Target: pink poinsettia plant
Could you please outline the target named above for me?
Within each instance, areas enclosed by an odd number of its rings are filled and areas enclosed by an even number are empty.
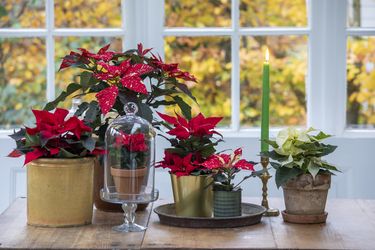
[[[158,113],[160,117],[164,120],[164,125],[170,130],[166,133],[173,137],[170,138],[163,135],[171,144],[172,147],[165,149],[164,155],[164,159],[158,163],[156,167],[168,168],[171,174],[174,174],[179,177],[182,176],[209,174],[211,170],[203,165],[216,151],[215,146],[222,140],[221,137],[217,138],[213,135],[221,135],[214,130],[216,126],[222,119],[222,117],[204,117],[201,113],[189,120],[177,114],[174,116]]]
[[[16,148],[7,156],[12,157],[18,157],[25,155],[24,165],[38,158],[75,158],[98,155],[104,153],[104,149],[100,148],[92,137],[92,129],[86,125],[85,125],[83,121],[74,116],[70,117],[67,117],[69,110],[58,108],[52,113],[42,110],[32,110],[36,120],[36,127],[34,128],[25,127],[9,136],[16,141]]]
[[[202,165],[207,169],[211,170],[211,174],[214,180],[214,190],[225,191],[235,191],[240,189],[240,184],[245,180],[251,177],[259,176],[262,172],[256,172],[254,167],[257,163],[241,159],[242,155],[242,148],[238,148],[232,152],[234,153],[228,154],[223,153],[211,155]],[[236,174],[243,170],[251,171],[251,174],[246,176],[238,183],[234,185],[234,181]]]
[[[76,113],[77,116],[83,116],[86,123],[91,127],[101,140],[103,140],[105,131],[113,115],[105,118],[102,117],[111,111],[115,115],[124,115],[123,106],[129,102],[135,102],[139,108],[138,115],[157,126],[158,122],[153,116],[153,110],[160,106],[175,105],[179,106],[183,114],[190,112],[190,106],[179,95],[185,94],[195,101],[185,82],[196,82],[195,77],[188,72],[182,71],[176,63],[169,64],[164,62],[160,57],[152,53],[152,49],[144,49],[142,44],[138,44],[137,49],[133,49],[123,52],[115,52],[109,50],[110,45],[108,44],[95,53],[79,47],[78,51],[73,51],[68,55],[64,57],[59,70],[65,70],[72,67],[81,69],[80,82],[72,83],[53,101],[48,103],[44,109],[49,110],[56,108],[60,101],[64,101],[68,96],[81,97],[90,94],[95,94],[96,99],[90,102],[83,102],[79,107]],[[164,97],[168,97],[167,101]]]

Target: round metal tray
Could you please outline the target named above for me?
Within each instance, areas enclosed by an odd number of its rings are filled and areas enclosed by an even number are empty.
[[[242,215],[235,217],[181,217],[176,215],[174,203],[170,203],[172,204],[167,204],[156,207],[154,211],[159,217],[160,223],[162,224],[179,227],[198,228],[229,228],[247,226],[256,224],[260,222],[263,214],[267,211],[264,207],[258,205],[247,203],[242,203]]]

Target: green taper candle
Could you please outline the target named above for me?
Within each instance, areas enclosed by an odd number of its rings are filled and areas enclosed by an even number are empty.
[[[269,138],[269,100],[270,94],[269,73],[269,53],[268,48],[266,49],[265,60],[263,66],[263,71],[262,92],[262,103],[261,124],[261,151],[268,151],[269,149],[269,145],[262,140],[268,140]]]

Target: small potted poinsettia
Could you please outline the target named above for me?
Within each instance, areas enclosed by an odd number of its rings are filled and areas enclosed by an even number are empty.
[[[94,95],[94,100],[82,102],[74,115],[82,116],[85,122],[93,129],[93,133],[98,136],[98,140],[104,142],[105,132],[114,119],[125,114],[123,109],[125,104],[129,102],[135,102],[139,109],[137,115],[145,119],[157,127],[159,122],[153,111],[162,106],[176,105],[180,108],[182,113],[187,113],[190,107],[180,95],[186,95],[194,101],[196,100],[184,82],[196,82],[195,77],[188,72],[181,70],[177,63],[166,63],[159,56],[152,53],[152,49],[145,49],[142,44],[138,44],[137,48],[122,52],[110,51],[110,43],[96,52],[92,52],[84,48],[80,48],[76,51],[72,51],[63,58],[59,71],[74,68],[80,69],[79,81],[71,83],[56,99],[46,104],[45,110],[51,110],[57,107],[59,103],[69,97],[82,98]],[[95,205],[99,210],[123,212],[120,205],[107,203],[100,199],[100,191],[103,187],[104,170],[101,158],[95,166]],[[145,206],[138,206],[138,208],[145,208]]]
[[[242,155],[242,149],[238,148],[231,154],[226,154],[222,153],[213,155],[206,160],[202,165],[206,168],[211,170],[214,181],[213,185],[214,195],[214,203],[213,208],[215,217],[230,217],[241,216],[242,212],[241,208],[242,198],[242,191],[240,184],[245,180],[251,177],[259,175],[259,173],[255,172],[254,167],[256,163],[241,159]],[[245,176],[238,184],[234,184],[235,175],[242,170],[252,171],[252,174]]]
[[[210,170],[204,166],[204,162],[216,152],[215,147],[222,139],[214,137],[214,134],[218,134],[214,129],[217,124],[221,121],[222,117],[204,117],[201,113],[194,117],[187,119],[177,114],[175,117],[159,113],[159,115],[165,122],[166,127],[170,130],[167,132],[172,138],[165,137],[171,144],[170,148],[165,149],[164,159],[155,166],[169,169],[171,180],[176,210],[176,214],[180,216],[197,217],[212,217],[212,206],[213,198],[212,189],[210,186],[213,180],[210,176]]]
[[[27,211],[28,224],[37,226],[60,227],[83,225],[91,223],[93,204],[93,188],[94,156],[105,153],[92,137],[92,129],[75,116],[69,118],[67,110],[58,108],[52,113],[47,111],[33,110],[36,120],[36,128],[23,128],[11,135],[16,142],[16,148],[8,156],[13,157],[18,157],[25,155],[25,164],[27,168]]]
[[[136,194],[140,193],[143,181],[148,172],[147,167],[150,163],[150,142],[145,137],[144,133],[127,134],[121,131],[117,131],[118,135],[115,137],[115,141],[113,145],[109,145],[109,157],[113,157],[113,162],[119,162],[119,165],[115,165],[111,166],[110,171],[114,181],[116,189],[119,194]]]
[[[261,152],[261,156],[268,157],[274,161],[270,163],[276,170],[276,174],[275,178],[277,187],[282,187],[284,192],[284,198],[286,209],[282,214],[285,221],[299,223],[321,223],[326,221],[327,215],[325,208],[328,192],[331,182],[331,176],[339,170],[333,165],[321,158],[334,152],[337,146],[323,143],[322,140],[332,137],[323,132],[319,132],[312,128],[305,130],[300,130],[293,128],[288,128],[279,132],[275,140],[267,140],[266,142],[273,147],[273,150],[268,152]]]

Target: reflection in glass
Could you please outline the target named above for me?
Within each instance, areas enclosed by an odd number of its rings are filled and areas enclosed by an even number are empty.
[[[307,36],[272,36],[268,37],[262,36],[254,37],[241,37],[240,60],[241,69],[240,74],[241,93],[240,112],[241,125],[245,127],[255,127],[260,126],[261,116],[261,95],[262,69],[264,58],[264,52],[267,45],[270,52],[270,122],[271,126],[284,126],[295,125],[302,126],[306,124],[305,78],[307,70]]]
[[[56,95],[57,97],[70,83],[75,82],[79,83],[79,74],[83,71],[76,68],[68,68],[58,72],[56,71],[60,68],[61,61],[64,56],[69,54],[71,50],[77,51],[77,48],[84,48],[90,51],[97,52],[102,47],[110,43],[111,43],[110,50],[117,51],[121,52],[122,48],[122,42],[121,38],[113,37],[59,37],[55,39],[55,65],[56,73],[55,77]],[[61,107],[69,108],[71,104],[69,100],[67,100],[59,105],[63,106]],[[91,98],[88,95],[83,98]],[[89,101],[86,99],[82,100],[85,101]]]
[[[244,27],[275,27],[279,26],[290,27],[300,27],[307,26],[307,15],[306,0],[295,0],[291,1],[279,0],[240,0],[240,25]]]
[[[46,99],[46,70],[45,43],[44,39],[38,38],[1,38],[0,41],[0,127],[4,128],[24,124],[31,124],[33,117],[30,108],[41,108]]]
[[[194,0],[165,0],[165,26],[170,27],[229,27],[231,24],[231,0],[212,0],[208,1]]]
[[[348,27],[375,27],[375,0],[348,0],[347,3],[347,23]]]
[[[45,0],[2,0],[0,6],[0,28],[45,28]]]
[[[106,28],[121,27],[121,0],[102,1],[104,0],[61,0],[59,1],[55,1],[55,27],[72,28]]]
[[[190,72],[197,77],[198,83],[189,82],[187,83],[200,106],[193,103],[188,97],[184,100],[193,106],[193,115],[201,111],[205,116],[223,116],[224,118],[220,124],[225,126],[230,125],[231,101],[231,49],[230,38],[224,37],[167,37],[165,40],[165,55],[167,63],[177,62],[183,70]],[[174,114],[174,108],[167,108],[166,111],[171,114]]]
[[[375,37],[349,37],[347,44],[347,103],[347,124],[349,127],[362,128],[375,128]]]

